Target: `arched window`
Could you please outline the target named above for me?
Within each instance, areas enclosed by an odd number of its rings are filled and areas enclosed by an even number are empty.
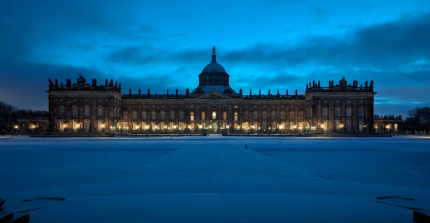
[[[137,112],[135,111],[133,111],[133,121],[137,121]]]
[[[99,118],[103,118],[103,108],[99,108],[98,111],[98,116]]]
[[[165,119],[165,112],[163,111],[161,111],[161,120],[164,121]]]

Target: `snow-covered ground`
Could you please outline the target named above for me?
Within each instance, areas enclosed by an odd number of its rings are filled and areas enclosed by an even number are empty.
[[[127,138],[38,138],[20,137],[0,138],[0,196],[6,199],[5,206],[15,211],[29,211],[31,222],[412,222],[412,211],[404,207],[430,209],[430,139],[410,136],[386,138],[256,138],[232,137]],[[400,198],[375,199],[382,196],[397,196]],[[46,197],[65,198],[65,201]]]

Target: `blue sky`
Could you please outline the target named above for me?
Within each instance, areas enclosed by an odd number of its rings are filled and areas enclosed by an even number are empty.
[[[375,114],[397,114],[405,115],[407,110],[417,106],[430,106],[428,91],[430,85],[430,2],[417,0],[399,1],[231,1],[62,1],[0,1],[0,100],[16,105],[21,108],[46,110],[48,106],[47,93],[48,78],[58,78],[61,83],[70,77],[74,83],[81,72],[88,81],[96,77],[101,84],[105,78],[117,80],[122,83],[123,92],[151,89],[155,93],[165,93],[167,87],[172,93],[177,87],[181,93],[187,88],[194,89],[198,84],[198,75],[211,58],[211,46],[217,46],[217,58],[230,75],[230,84],[237,92],[240,87],[246,92],[250,90],[266,92],[270,89],[275,93],[278,88],[282,93],[287,89],[303,94],[307,82],[319,79],[324,87],[331,80],[339,81],[343,75],[351,82],[355,79],[364,84],[366,80],[374,80],[376,93]]]

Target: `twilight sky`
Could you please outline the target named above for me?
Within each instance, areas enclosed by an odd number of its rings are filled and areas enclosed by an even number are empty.
[[[198,84],[198,75],[206,64],[211,62],[211,46],[217,46],[217,59],[230,75],[230,84],[237,92],[241,87],[246,94],[251,89],[256,93],[260,88],[264,94],[270,89],[275,93],[278,88],[283,93],[287,88],[292,92],[297,89],[303,95],[307,82],[321,79],[321,86],[328,86],[328,80],[335,80],[336,84],[344,75],[350,83],[355,79],[364,84],[366,80],[374,80],[375,90],[375,114],[405,115],[407,110],[417,106],[430,106],[430,0],[380,1],[371,0],[361,1],[283,1],[279,0],[241,1],[222,0],[212,1],[111,1],[103,0],[81,1],[38,1],[2,0],[0,6],[0,100],[25,109],[48,110],[47,93],[48,78],[65,83],[65,78],[71,78],[74,83],[81,72],[90,84],[92,78],[97,78],[99,83],[104,83],[105,78],[117,80],[122,83],[123,93],[127,93],[130,87],[135,94],[140,87],[144,93],[149,87],[153,93],[165,93],[167,88],[172,92],[178,88],[183,94],[186,88],[194,89]]]

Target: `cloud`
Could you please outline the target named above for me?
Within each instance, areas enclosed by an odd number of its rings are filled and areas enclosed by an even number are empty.
[[[210,46],[206,47],[189,47],[190,43],[182,45],[177,43],[195,40],[188,27],[204,28],[210,35],[205,38],[216,40],[218,35],[230,35],[233,40],[235,35],[226,31],[236,29],[255,34],[267,30],[262,26],[233,27],[220,23],[215,26],[200,27],[186,20],[199,18],[176,9],[181,3],[171,2],[152,3],[161,6],[172,5],[162,13],[173,13],[179,21],[171,21],[172,17],[163,17],[147,9],[148,3],[127,1],[119,6],[108,0],[102,4],[98,2],[72,2],[59,0],[46,4],[30,1],[19,4],[5,1],[0,8],[0,74],[2,78],[0,85],[0,100],[5,100],[24,108],[47,107],[46,94],[39,89],[46,89],[47,78],[76,79],[81,72],[88,80],[92,78],[114,78],[122,82],[123,89],[132,88],[132,92],[149,88],[154,92],[164,93],[167,88],[184,92],[187,87],[191,90],[198,85],[198,74],[211,59]],[[246,92],[250,89],[275,92],[279,88],[283,94],[287,88],[292,92],[296,89],[303,93],[306,83],[315,79],[326,85],[329,79],[337,81],[344,75],[350,82],[356,78],[361,83],[373,79],[379,96],[388,100],[380,100],[381,104],[415,102],[430,103],[422,94],[429,87],[430,75],[430,12],[405,15],[393,21],[373,25],[356,27],[344,21],[336,28],[345,30],[344,34],[328,35],[308,35],[292,40],[262,41],[258,39],[244,48],[223,42],[218,50],[218,60],[230,75],[230,82],[237,92],[240,87]],[[306,8],[319,25],[328,23],[337,16],[329,11],[329,7],[314,4]],[[282,2],[276,1],[256,3],[258,7],[247,6],[254,10],[266,7],[267,10],[282,11],[278,5]],[[163,30],[163,23],[183,25],[183,30]],[[293,28],[280,24],[279,31],[289,33]],[[215,4],[218,9],[213,12],[217,17],[226,4]],[[159,23],[154,23],[149,18],[157,18]],[[264,24],[270,21],[262,19]],[[228,3],[235,7],[241,6]],[[249,22],[257,19],[250,18]]]

